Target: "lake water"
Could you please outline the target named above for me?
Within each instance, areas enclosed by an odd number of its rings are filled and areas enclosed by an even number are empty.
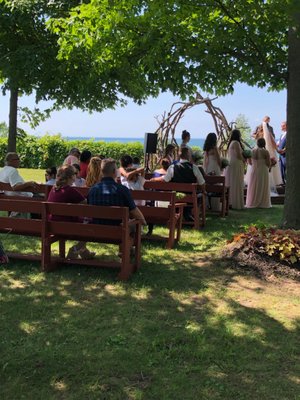
[[[144,144],[144,139],[143,137],[137,138],[132,138],[128,137],[124,138],[116,137],[102,137],[104,138],[98,137],[94,138],[90,137],[64,137],[65,140],[88,140],[93,139],[94,141],[115,142],[126,143],[135,142],[139,142],[143,144]],[[204,140],[206,139],[200,138],[198,139],[192,139],[189,143],[190,146],[197,146],[203,148]],[[181,139],[176,139],[179,145],[181,143]]]

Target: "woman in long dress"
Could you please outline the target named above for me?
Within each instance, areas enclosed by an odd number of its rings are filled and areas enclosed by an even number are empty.
[[[231,134],[231,135],[228,147],[228,154],[229,164],[225,172],[225,180],[226,186],[230,187],[229,194],[229,204],[235,209],[244,209],[244,166],[245,168],[243,153],[242,155],[243,149],[241,142],[241,134],[238,129],[234,129]]]
[[[269,169],[271,166],[270,153],[265,149],[266,143],[264,138],[257,139],[257,147],[252,150],[252,167],[250,172],[248,186],[247,190],[246,205],[247,208],[270,208],[271,206],[270,194],[269,175]]]
[[[212,132],[207,135],[203,148],[204,152],[204,159],[203,166],[204,172],[208,175],[212,175],[221,176],[221,160],[219,152],[217,146],[217,135]],[[220,199],[216,198],[210,198],[210,205],[211,209],[215,211],[219,211],[221,206]]]
[[[204,163],[203,165],[205,173],[209,175],[221,175],[221,160],[219,152],[217,148],[217,137],[215,133],[209,133],[206,138],[203,149],[204,151]]]
[[[277,147],[274,136],[272,134],[268,127],[268,123],[270,119],[269,117],[265,117],[262,123],[263,133],[263,138],[265,139],[266,145],[266,150],[268,150],[270,157],[271,158],[276,160],[278,162],[271,169],[270,174],[269,172],[270,178],[270,188],[272,192],[276,192],[276,186],[282,184],[282,181],[280,169],[278,161],[277,151]]]

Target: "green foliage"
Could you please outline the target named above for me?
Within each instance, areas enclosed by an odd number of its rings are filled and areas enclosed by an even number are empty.
[[[236,117],[235,124],[235,128],[240,130],[241,134],[242,141],[246,143],[252,147],[255,145],[255,141],[251,136],[251,128],[249,125],[248,119],[247,119],[245,115],[241,114],[240,114]]]
[[[7,138],[8,134],[8,127],[6,123],[5,122],[1,122],[0,125],[0,137],[2,137]]]
[[[21,165],[25,168],[47,168],[53,166],[60,166],[72,147],[78,147],[81,151],[88,148],[95,156],[96,154],[116,159],[118,161],[124,154],[129,154],[133,157],[138,157],[143,159],[143,145],[138,142],[134,142],[126,144],[117,142],[109,142],[90,140],[80,140],[66,141],[59,135],[52,136],[48,135],[39,138],[31,135],[25,135],[21,138],[18,137],[17,150],[21,158]],[[7,152],[7,139],[0,138],[0,163],[3,165],[6,152]]]
[[[233,241],[235,242],[239,242],[244,250],[248,251],[250,250],[265,255],[267,255],[281,261],[284,261],[290,264],[300,262],[300,231],[289,229],[285,230],[274,228],[268,228],[260,226],[252,225],[243,233],[240,233],[234,236]]]

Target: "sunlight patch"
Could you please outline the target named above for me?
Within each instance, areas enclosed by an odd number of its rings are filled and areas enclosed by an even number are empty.
[[[23,321],[23,322],[20,323],[19,326],[22,331],[28,334],[32,334],[36,332],[37,328],[37,327],[32,324],[28,322]]]
[[[126,293],[125,289],[120,286],[122,285],[114,284],[116,285],[108,284],[106,286],[105,284],[104,290],[110,294],[110,295],[117,296],[124,296]]]
[[[190,332],[197,332],[201,330],[201,328],[199,324],[194,322],[190,322],[186,324],[185,328]]]
[[[67,385],[64,381],[60,380],[58,381],[56,381],[50,385],[55,389],[59,391],[63,391],[67,390],[68,386]]]
[[[20,280],[13,279],[9,279],[10,287],[11,288],[13,289],[26,288],[28,285],[24,282]]]
[[[83,305],[78,302],[74,300],[67,300],[66,303],[67,306],[74,307],[83,307],[81,306]]]

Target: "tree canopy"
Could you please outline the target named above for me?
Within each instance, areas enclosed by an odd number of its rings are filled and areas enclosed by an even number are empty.
[[[290,1],[286,0],[245,0],[241,1],[223,0],[160,0],[152,1],[130,0],[93,0],[75,8],[67,19],[52,20],[50,26],[60,37],[60,57],[70,64],[83,69],[87,59],[91,69],[87,73],[96,74],[106,82],[111,96],[116,100],[130,97],[137,101],[142,101],[149,96],[155,96],[161,91],[169,90],[174,94],[184,98],[193,94],[198,88],[209,93],[224,94],[233,92],[233,85],[238,81],[257,86],[278,90],[287,87],[287,35],[290,17],[287,11]]]

